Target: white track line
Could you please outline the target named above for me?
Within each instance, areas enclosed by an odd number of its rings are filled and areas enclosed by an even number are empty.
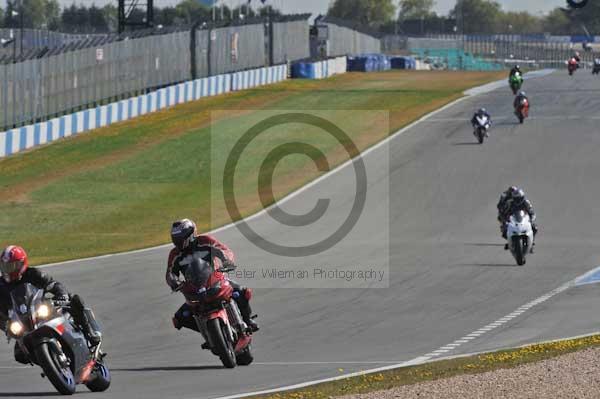
[[[327,382],[331,382],[363,375],[370,374],[411,366],[417,365],[433,361],[473,355],[471,354],[442,358],[441,356],[455,350],[464,344],[476,339],[515,318],[536,306],[569,289],[576,286],[579,281],[600,268],[595,269],[580,276],[564,284],[544,295],[517,308],[517,310],[455,341],[438,349],[409,361],[357,372],[340,375],[335,377],[320,379],[283,387],[248,393],[244,393],[220,397],[216,399],[235,399],[258,395],[262,395],[299,389],[318,384]],[[590,335],[585,335],[565,339],[574,339],[584,337]],[[529,346],[533,344],[528,344],[517,347],[517,348]],[[554,342],[562,340],[547,341],[541,342]]]

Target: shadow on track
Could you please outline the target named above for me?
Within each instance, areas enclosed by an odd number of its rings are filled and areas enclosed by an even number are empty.
[[[487,267],[509,267],[520,268],[523,266],[519,266],[515,264],[493,264],[487,263],[489,264],[480,263],[478,264],[461,264],[464,266],[468,266]]]
[[[149,367],[127,368],[111,368],[111,371],[134,372],[142,372],[165,371],[190,371],[213,370],[220,370],[225,368],[219,365],[202,365],[200,366],[161,366]]]
[[[60,393],[56,392],[0,392],[0,397],[43,397],[58,396],[58,397],[62,396]],[[86,393],[82,391],[78,393]]]
[[[485,247],[504,247],[505,244],[499,243],[465,243],[464,245],[468,246]]]
[[[475,145],[479,146],[481,145],[477,142],[459,142],[455,143],[451,143],[452,146],[466,146]]]

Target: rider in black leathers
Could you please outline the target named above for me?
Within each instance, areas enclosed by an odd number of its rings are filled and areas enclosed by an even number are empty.
[[[511,70],[509,74],[509,79],[517,73],[517,72],[521,74],[522,76],[522,72],[519,65],[515,65]]]
[[[497,205],[498,213],[498,220],[501,224],[502,237],[507,240],[507,224],[511,215],[522,210],[526,212],[529,216],[531,221],[534,237],[537,235],[538,229],[536,222],[537,217],[532,204],[530,200],[527,199],[523,190],[511,185],[509,189],[502,193],[499,201]],[[532,245],[532,252],[535,245],[535,239]],[[506,244],[504,249],[508,249],[508,244]]]

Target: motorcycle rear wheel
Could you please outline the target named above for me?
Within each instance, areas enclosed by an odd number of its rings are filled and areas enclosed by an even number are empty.
[[[207,333],[210,338],[211,345],[217,353],[225,368],[235,368],[236,364],[236,360],[233,345],[227,338],[223,332],[220,320],[218,318],[207,321]]]
[[[245,366],[250,365],[253,361],[254,360],[251,349],[251,345],[249,343],[248,345],[243,351],[236,355],[236,361],[238,365]]]
[[[54,346],[47,343],[41,343],[34,351],[38,363],[52,384],[58,392],[64,395],[72,395],[76,390],[76,384],[73,374],[71,370],[60,365],[58,358],[61,354],[56,352]]]
[[[93,375],[91,381],[85,384],[89,390],[93,392],[103,392],[107,390],[110,386],[111,382],[111,377],[110,372],[107,366],[102,362],[97,362],[92,373]]]

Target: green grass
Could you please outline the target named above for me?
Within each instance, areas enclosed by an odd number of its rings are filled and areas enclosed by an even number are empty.
[[[278,110],[329,110],[320,114],[342,127],[362,151],[415,119],[461,96],[465,89],[504,77],[504,73],[424,72],[390,72],[374,74],[349,74],[324,81],[290,81],[280,84],[190,103],[72,138],[0,161],[0,246],[15,242],[26,247],[34,264],[39,264],[151,246],[168,242],[169,223],[181,216],[197,219],[203,231],[230,222],[221,197],[221,177],[225,160],[235,142],[247,127]],[[243,216],[250,214],[261,208],[257,193],[257,170],[267,151],[276,145],[298,140],[313,144],[326,154],[331,168],[348,158],[335,140],[325,138],[318,130],[300,125],[291,125],[270,130],[251,144],[238,166],[235,190]],[[277,199],[320,175],[308,157],[294,155],[286,158],[275,167],[274,184]]]
[[[253,399],[328,399],[345,395],[361,394],[387,390],[400,386],[420,383],[465,374],[474,374],[515,367],[590,348],[600,347],[600,335],[588,336],[590,337],[537,344],[515,349],[505,350],[477,355],[437,361],[416,366],[400,368],[378,373],[364,374],[356,377],[341,379],[337,381],[324,383],[297,390],[266,395],[254,396]]]

